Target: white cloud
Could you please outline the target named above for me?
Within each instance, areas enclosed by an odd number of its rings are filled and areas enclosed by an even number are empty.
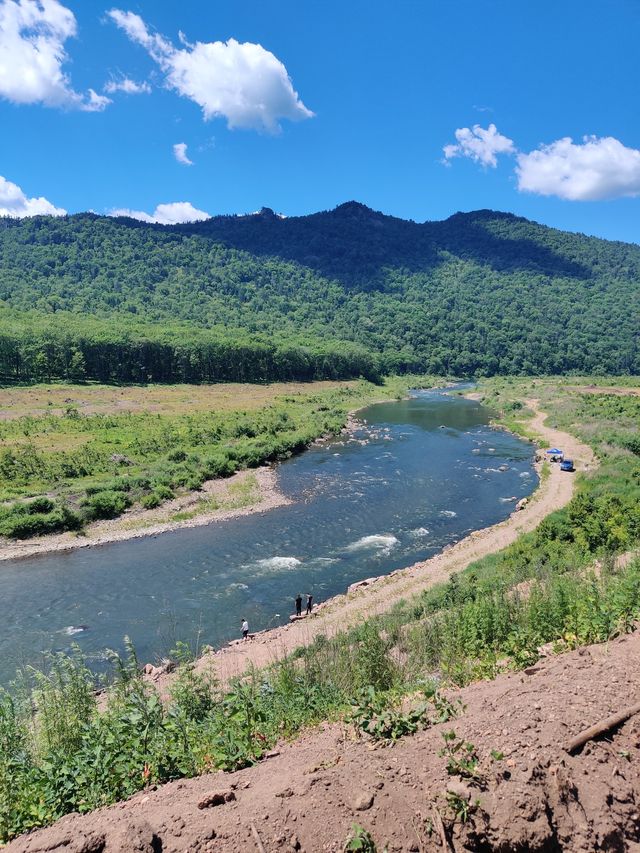
[[[46,215],[61,216],[66,215],[66,210],[56,207],[43,197],[37,198],[28,198],[19,186],[0,176],[0,216],[7,216],[19,218],[40,215]]]
[[[516,150],[513,141],[498,132],[495,124],[491,123],[487,129],[483,129],[480,125],[475,125],[471,128],[459,128],[454,132],[458,143],[445,146],[443,150],[446,162],[457,156],[469,158],[486,166],[497,167],[497,154],[512,153]]]
[[[152,90],[150,85],[146,82],[139,83],[127,77],[121,79],[108,81],[104,86],[104,90],[110,94],[121,92],[127,94],[149,94]]]
[[[146,222],[166,225],[200,221],[209,218],[210,214],[196,208],[189,202],[173,202],[173,203],[158,204],[152,215],[142,211],[121,208],[110,211],[109,215],[113,217],[122,216],[134,218]]]
[[[189,44],[180,33],[181,50],[159,34],[150,32],[142,18],[134,13],[113,9],[108,14],[130,39],[144,47],[165,74],[166,85],[199,105],[206,120],[218,117],[225,117],[229,128],[253,129],[278,132],[280,119],[301,120],[313,116],[300,99],[282,62],[259,44],[241,43],[234,40]]]
[[[66,40],[76,35],[77,30],[76,19],[72,12],[56,0],[0,0],[0,96],[17,104],[30,104],[41,103],[46,106],[76,109],[91,112],[103,110],[111,100],[90,89],[85,95],[75,91],[62,67],[68,60],[64,45]]]
[[[190,160],[187,154],[187,143],[177,143],[173,145],[173,151],[175,159],[181,164],[189,166],[193,165],[193,161]]]
[[[532,152],[518,154],[516,172],[519,190],[547,196],[555,195],[563,199],[583,201],[598,200],[640,195],[640,150],[626,147],[618,140],[612,137],[584,136],[582,144],[576,144],[568,137],[540,147]]]

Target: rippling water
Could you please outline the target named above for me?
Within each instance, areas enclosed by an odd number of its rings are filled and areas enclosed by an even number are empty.
[[[143,662],[167,651],[178,639],[218,645],[237,635],[243,617],[254,631],[287,621],[296,593],[312,592],[316,602],[345,590],[350,583],[423,560],[472,531],[500,521],[512,512],[515,501],[531,493],[536,484],[532,445],[488,426],[488,412],[478,403],[435,391],[419,392],[410,400],[375,405],[361,412],[365,424],[356,434],[314,448],[278,467],[280,489],[294,500],[292,504],[266,513],[127,542],[0,564],[0,682],[6,682],[20,664],[39,661],[42,651],[67,649],[76,641],[97,666],[107,648],[121,649],[124,634],[131,637]]]

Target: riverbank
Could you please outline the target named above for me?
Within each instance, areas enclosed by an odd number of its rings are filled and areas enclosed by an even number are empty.
[[[143,389],[78,388],[74,386],[0,391],[0,448],[11,475],[5,484],[6,497],[0,503],[5,514],[23,506],[39,492],[50,510],[58,502],[85,519],[71,529],[26,537],[0,536],[0,561],[124,541],[207,524],[251,513],[262,513],[289,502],[278,489],[275,469],[267,460],[287,458],[332,435],[356,428],[355,412],[376,401],[396,399],[405,395],[412,384],[429,387],[437,382],[431,377],[407,377],[387,379],[382,388],[363,381],[277,384],[272,386],[225,385],[192,389],[186,386]],[[101,497],[108,500],[113,517],[93,520],[90,506]],[[24,453],[31,459],[28,476],[22,471],[23,484],[17,488],[18,463]],[[107,477],[105,466],[118,476]],[[78,470],[69,480],[69,471]]]
[[[217,478],[203,483],[199,491],[186,494],[165,502],[160,508],[146,510],[137,505],[117,518],[90,523],[82,532],[71,531],[26,539],[0,541],[0,562],[121,542],[212,524],[230,519],[269,511],[291,503],[290,499],[279,490],[276,466],[269,465],[255,470],[244,470],[224,479]],[[384,398],[359,407],[348,413],[342,434],[349,435],[362,426],[356,413],[376,402],[386,402]],[[327,441],[331,436],[315,438],[312,445]]]
[[[637,715],[606,732],[605,741],[592,740],[572,754],[566,748],[575,734],[637,703],[635,672],[640,664],[640,632],[604,644],[587,646],[562,655],[546,657],[524,673],[512,673],[447,692],[447,698],[465,710],[458,719],[437,720],[422,731],[400,737],[391,748],[373,748],[373,739],[360,736],[342,721],[322,724],[301,734],[293,743],[283,739],[264,761],[232,773],[211,773],[141,790],[125,802],[84,815],[70,814],[51,827],[21,836],[9,844],[6,853],[92,853],[131,850],[214,853],[343,850],[355,823],[366,826],[381,850],[407,851],[486,850],[561,850],[583,853],[597,849],[636,850],[640,778],[634,769],[639,756]],[[478,755],[479,779],[448,771],[443,735],[452,730]]]
[[[549,514],[567,505],[574,494],[575,474],[566,474],[556,465],[551,465],[547,476],[542,477],[539,486],[522,510],[516,512],[500,523],[474,532],[430,559],[370,580],[347,594],[336,596],[319,605],[312,616],[296,622],[256,634],[250,642],[233,644],[203,656],[197,664],[198,671],[212,673],[223,683],[253,667],[263,667],[283,658],[300,647],[311,645],[318,636],[333,636],[377,614],[385,612],[398,602],[416,595],[440,582],[474,562],[511,544],[523,534],[532,530]],[[560,446],[573,458],[577,473],[593,469],[597,463],[591,448],[568,433],[545,424],[547,416],[539,407],[538,399],[531,399],[526,401],[534,416],[527,422],[531,431],[551,446]],[[172,676],[164,674],[154,678],[163,693],[172,682]]]
[[[241,471],[226,479],[207,480],[198,492],[187,494],[166,502],[160,509],[148,510],[136,507],[117,518],[92,523],[82,533],[68,532],[18,541],[4,541],[0,547],[0,561],[11,560],[120,542],[143,537],[156,536],[173,531],[201,526],[256,513],[263,513],[291,502],[278,488],[276,472],[272,466],[258,469]]]

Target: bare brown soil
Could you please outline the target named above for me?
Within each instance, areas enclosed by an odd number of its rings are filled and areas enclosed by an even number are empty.
[[[529,670],[447,693],[450,699],[460,698],[466,707],[460,717],[384,747],[357,738],[352,728],[343,724],[326,725],[278,748],[273,756],[251,768],[231,774],[215,774],[144,791],[125,803],[84,816],[70,815],[52,827],[18,839],[7,847],[7,853],[122,853],[126,851],[216,853],[291,851],[341,851],[354,822],[369,830],[380,851],[545,851],[640,851],[640,715],[636,715],[571,756],[565,748],[571,738],[589,726],[639,701],[640,631],[606,645],[589,647],[543,660]],[[484,782],[468,782],[446,772],[446,759],[438,754],[443,745],[442,731],[452,729],[477,749]],[[503,753],[503,758],[491,758],[492,749]]]

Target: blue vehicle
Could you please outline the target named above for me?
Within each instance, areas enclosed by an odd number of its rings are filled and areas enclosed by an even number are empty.
[[[573,462],[571,459],[564,459],[561,463],[560,467],[561,471],[573,472],[575,470]]]

